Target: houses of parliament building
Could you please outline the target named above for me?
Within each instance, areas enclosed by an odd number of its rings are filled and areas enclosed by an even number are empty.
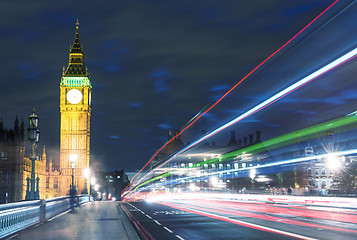
[[[62,77],[60,83],[60,113],[61,117],[60,124],[60,146],[59,167],[54,167],[51,159],[47,157],[45,146],[41,147],[38,145],[36,152],[37,157],[35,170],[36,174],[36,178],[40,178],[39,185],[39,191],[40,199],[50,198],[68,195],[72,179],[71,176],[73,167],[74,179],[74,183],[78,193],[88,193],[89,183],[84,175],[84,170],[89,168],[90,144],[90,132],[91,98],[92,88],[87,69],[84,64],[83,57],[83,51],[79,39],[79,24],[77,20],[76,26],[76,30],[74,42],[70,50],[68,67],[63,69]],[[24,200],[28,186],[28,182],[27,178],[31,175],[31,162],[25,142],[27,138],[25,133],[26,129],[23,119],[20,125],[17,115],[14,122],[14,126],[11,130],[4,127],[2,119],[0,122],[0,204],[14,202]],[[71,166],[71,160],[75,162]]]

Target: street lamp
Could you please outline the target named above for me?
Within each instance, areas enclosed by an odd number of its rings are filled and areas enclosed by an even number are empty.
[[[252,170],[251,168],[249,175],[251,179],[251,184],[252,182],[251,187],[253,190],[254,186],[254,180],[256,176],[257,171],[256,170],[254,167]]]
[[[72,175],[71,173],[72,178],[72,182],[70,188],[71,203],[71,207],[72,211],[74,209],[75,195],[77,194],[74,183],[74,173],[75,163],[77,159],[77,155],[76,154],[72,154],[71,156],[70,154],[70,160],[72,171]]]
[[[90,186],[89,195],[92,195],[93,193],[92,187],[93,189],[93,187],[96,183],[96,179],[93,175],[90,179]]]
[[[338,156],[331,154],[329,154],[327,158],[327,163],[328,167],[332,170],[335,170],[341,167],[341,162]]]
[[[32,200],[39,199],[39,178],[35,179],[35,166],[36,168],[35,162],[37,158],[35,154],[35,146],[39,141],[40,134],[40,130],[38,129],[39,119],[35,112],[35,108],[33,108],[33,112],[29,117],[29,127],[27,128],[28,134],[28,138],[31,143],[31,154],[30,159],[32,162],[32,164],[31,179],[27,178],[27,183],[28,185],[25,199],[28,200]],[[37,187],[35,191],[35,183],[37,179]],[[29,183],[31,186],[31,191],[29,188]],[[31,185],[30,183],[31,180]]]

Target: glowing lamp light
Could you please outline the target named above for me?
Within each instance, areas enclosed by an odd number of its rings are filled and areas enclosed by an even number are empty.
[[[329,168],[333,170],[333,169],[337,169],[340,168],[341,164],[341,162],[338,156],[331,154],[330,153],[327,157],[327,164]]]
[[[86,179],[88,179],[90,175],[90,170],[91,169],[87,168],[83,170],[83,174]]]
[[[210,182],[212,186],[217,186],[218,184],[218,178],[214,176],[213,175],[210,179]]]
[[[189,186],[189,188],[191,191],[195,191],[197,187],[196,188],[195,184],[191,183]]]
[[[96,179],[97,178],[93,177],[91,179],[91,185],[95,185],[96,183]]]
[[[70,155],[70,156],[69,160],[70,158],[71,168],[73,168],[75,167],[75,163],[77,160],[78,156],[75,154]]]
[[[255,178],[256,174],[256,169],[254,168],[250,170],[250,178],[253,179]]]

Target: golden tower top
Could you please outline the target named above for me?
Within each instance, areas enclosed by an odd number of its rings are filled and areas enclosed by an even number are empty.
[[[85,65],[84,67],[83,56],[83,52],[79,39],[79,23],[77,18],[76,27],[76,32],[74,42],[70,50],[69,57],[69,63],[67,69],[63,72],[63,77],[88,77],[88,75]]]

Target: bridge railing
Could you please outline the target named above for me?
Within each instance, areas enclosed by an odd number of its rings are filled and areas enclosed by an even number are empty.
[[[59,197],[50,199],[18,202],[16,203],[4,204],[0,205],[0,239],[15,233],[28,227],[44,222],[48,219],[66,211],[71,208],[70,201],[70,197],[67,196],[63,197]],[[94,199],[90,195],[78,195],[77,198],[77,206]]]

